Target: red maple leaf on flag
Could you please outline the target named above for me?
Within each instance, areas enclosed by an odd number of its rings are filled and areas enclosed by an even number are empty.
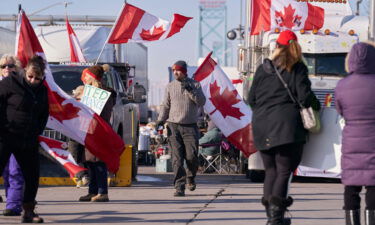
[[[140,33],[140,37],[144,40],[150,41],[159,40],[162,35],[164,34],[165,30],[164,30],[162,25],[159,27],[155,27],[152,33],[149,31],[152,29],[146,30],[142,29],[142,32]]]
[[[69,120],[74,118],[79,117],[78,113],[80,110],[80,108],[76,107],[71,103],[69,103],[62,105],[62,102],[66,99],[62,97],[56,92],[52,91],[48,88],[49,109],[50,116],[54,117],[56,119],[60,122],[64,120]]]
[[[275,14],[276,19],[276,23],[281,27],[293,28],[293,26],[297,25],[298,27],[301,23],[301,20],[302,16],[296,15],[294,17],[294,14],[296,10],[292,8],[291,4],[289,4],[288,7],[284,7],[284,14],[280,11],[276,11]]]
[[[238,99],[237,100],[238,91],[234,89],[233,91],[229,91],[226,87],[221,95],[220,92],[220,88],[217,84],[216,80],[213,84],[210,84],[210,93],[211,97],[209,98],[212,103],[215,107],[216,109],[209,114],[212,115],[218,109],[225,119],[227,116],[231,116],[240,120],[240,118],[245,115],[236,107],[232,107],[242,100]]]
[[[52,151],[52,154],[57,158],[58,157],[63,159],[66,160],[68,159],[68,156],[61,154],[56,153],[58,152]]]

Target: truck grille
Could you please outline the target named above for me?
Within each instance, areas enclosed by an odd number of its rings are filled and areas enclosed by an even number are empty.
[[[68,141],[68,138],[66,136],[59,132],[55,130],[47,129],[46,128],[43,132],[43,136],[44,136],[54,139],[61,141],[65,141],[64,142]]]
[[[335,89],[313,89],[313,91],[320,102],[322,107],[326,107],[325,104],[325,102],[327,94],[331,94],[332,98],[331,105],[330,103],[330,107],[335,107],[334,90]]]

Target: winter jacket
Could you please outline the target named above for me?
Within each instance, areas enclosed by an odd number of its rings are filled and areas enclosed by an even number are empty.
[[[198,108],[204,105],[206,100],[199,82],[196,81],[190,78],[186,78],[191,85],[193,89],[192,91],[183,90],[180,81],[174,80],[167,85],[165,95],[163,102],[161,106],[160,114],[158,120],[163,122],[167,121],[172,123],[181,124],[196,124],[198,120]]]
[[[42,133],[46,125],[49,114],[49,110],[47,88],[41,83],[38,87],[32,88],[28,85],[23,76],[14,72],[13,74],[3,79],[0,83],[0,136],[6,135],[17,136],[20,140],[29,141],[36,141],[38,136]]]
[[[353,46],[348,59],[349,74],[345,79],[340,80],[335,90],[335,99],[337,112],[342,115],[345,120],[345,124],[342,136],[342,154],[341,158],[342,176],[342,183],[346,185],[363,186],[361,185],[375,186],[375,103],[374,99],[375,93],[375,47],[362,43],[358,43]]]
[[[286,89],[282,84],[277,75],[270,59],[265,59],[262,65],[257,68],[251,88],[248,94],[248,101],[253,111],[252,123],[254,140],[255,145],[258,150],[267,150],[273,147],[291,143],[306,142],[307,131],[304,129],[299,111],[299,106],[292,101]],[[285,70],[280,71],[281,75],[289,87],[292,93],[303,106],[310,107],[313,100],[317,102],[316,98],[311,89],[311,83],[308,77],[307,67],[301,62],[297,62],[292,68],[291,74]],[[319,108],[319,103],[316,103],[316,108]]]
[[[219,128],[213,128],[205,133],[204,136],[199,139],[199,145],[203,146],[201,151],[203,154],[210,155],[214,155],[220,152],[220,147],[222,139],[222,134]],[[207,147],[204,146],[206,145]]]

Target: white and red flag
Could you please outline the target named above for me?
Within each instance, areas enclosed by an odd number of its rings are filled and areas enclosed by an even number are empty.
[[[256,35],[263,31],[268,31],[272,30],[276,28],[294,30],[302,30],[300,29],[308,30],[319,29],[323,26],[324,22],[324,9],[320,7],[315,6],[311,4],[306,1],[286,0],[252,0],[252,9],[251,28],[250,35]]]
[[[244,102],[242,98],[238,93],[231,81],[224,72],[211,57],[211,52],[206,58],[200,67],[199,67],[194,75],[194,79],[200,83],[204,94],[206,98],[206,102],[204,106],[205,111],[216,125],[233,145],[244,153],[247,157],[256,151],[254,145],[252,138],[252,132],[251,125],[252,113],[249,106]]]
[[[55,82],[48,64],[47,63],[45,71],[46,79],[43,84],[48,88],[49,111],[50,115],[48,120],[47,127],[58,131],[84,145],[91,153],[106,163],[108,170],[114,173],[118,170],[119,166],[120,156],[126,146],[120,136],[116,134],[110,125],[88,107],[77,101],[62,90]],[[34,55],[39,55],[46,59],[43,50],[31,25],[22,9],[19,15],[16,40],[16,53],[24,66],[29,58]]]
[[[70,49],[71,62],[84,63],[86,62],[86,60],[83,54],[82,49],[80,45],[79,41],[76,34],[75,33],[69,22],[68,17],[66,17],[66,26],[68,34],[69,43]]]
[[[114,44],[126,43],[130,41],[137,42],[144,42],[160,40],[166,39],[179,32],[192,17],[186,17],[182,15],[178,14],[174,14],[171,22],[164,20],[152,15],[145,11],[130,4],[125,3],[123,7],[120,15],[117,19],[113,27],[108,39],[107,43]]]
[[[72,178],[77,174],[80,172],[87,170],[88,169],[79,166],[74,159],[70,152],[66,150],[67,144],[64,142],[58,141],[54,139],[48,138],[43,136],[39,136],[39,142],[42,148],[50,155],[55,159],[65,168]]]

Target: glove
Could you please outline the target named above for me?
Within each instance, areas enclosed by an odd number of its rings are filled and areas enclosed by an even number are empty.
[[[159,128],[159,127],[163,127],[164,126],[164,122],[162,121],[157,121],[156,124],[156,130],[160,129]]]
[[[193,85],[186,79],[185,79],[181,82],[181,86],[183,90],[188,90],[186,91],[191,92],[193,89]]]

